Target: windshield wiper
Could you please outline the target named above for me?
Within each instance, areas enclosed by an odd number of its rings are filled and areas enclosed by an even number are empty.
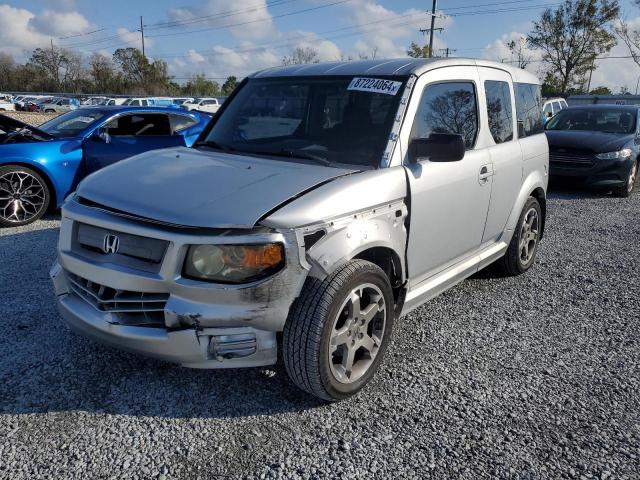
[[[262,151],[250,152],[255,154],[264,155],[275,156],[291,158],[297,158],[302,159],[311,160],[326,166],[333,166],[333,162],[332,162],[325,158],[317,155],[312,154],[304,150],[300,150],[288,149],[284,148],[276,151]]]
[[[211,140],[206,140],[208,141],[199,142],[194,145],[195,148],[202,146],[204,146],[224,151],[225,153],[229,153],[233,151],[235,151],[235,149],[227,145],[218,143],[218,142]]]

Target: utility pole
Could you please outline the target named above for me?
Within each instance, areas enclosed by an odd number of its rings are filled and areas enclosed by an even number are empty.
[[[431,25],[430,33],[429,52],[429,58],[431,58],[432,57],[433,49],[434,31],[435,27],[435,18],[436,14],[437,0],[433,0],[432,8]]]
[[[142,51],[143,57],[145,57],[146,59],[145,52],[144,31],[143,22],[143,18],[144,17],[140,16],[140,27],[141,37]]]
[[[441,32],[445,29],[441,27],[436,29],[435,25],[436,13],[437,4],[437,0],[433,0],[432,10],[431,15],[431,28],[427,29],[420,29],[419,31],[424,34],[429,32],[430,36],[429,47],[429,58],[433,58],[433,52],[434,32],[437,31]]]
[[[445,57],[448,58],[449,58],[450,54],[456,52],[456,49],[452,49],[448,47],[444,49],[439,50],[445,53]]]
[[[592,75],[593,71],[595,68],[595,59],[594,57],[593,61],[589,74],[589,78],[587,88],[587,95],[589,94],[591,85]]]

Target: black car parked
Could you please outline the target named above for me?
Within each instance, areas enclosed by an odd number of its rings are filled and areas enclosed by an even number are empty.
[[[546,131],[550,152],[550,176],[552,181],[576,182],[589,187],[609,189],[621,197],[628,197],[634,189],[638,175],[638,163],[640,156],[640,137],[639,106],[597,105],[591,105],[580,107],[572,107],[561,111],[546,124]]]

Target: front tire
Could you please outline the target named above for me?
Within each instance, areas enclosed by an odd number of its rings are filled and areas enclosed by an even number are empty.
[[[50,192],[46,182],[38,173],[28,168],[19,166],[0,167],[0,227],[13,227],[27,225],[41,218],[48,209],[50,201]]]
[[[379,366],[391,336],[394,318],[393,295],[389,280],[384,271],[374,264],[363,260],[351,260],[323,281],[309,277],[299,297],[293,305],[284,328],[283,345],[283,355],[286,369],[293,382],[301,389],[319,398],[329,401],[338,401],[354,395],[368,383]]]
[[[515,231],[505,255],[497,263],[498,267],[507,275],[512,276],[516,276],[526,272],[534,263],[542,230],[542,225],[543,219],[541,206],[536,198],[530,197],[527,201],[522,211]]]
[[[637,182],[638,176],[638,160],[632,164],[632,165],[626,182],[615,192],[618,197],[626,198],[630,196],[635,188]]]

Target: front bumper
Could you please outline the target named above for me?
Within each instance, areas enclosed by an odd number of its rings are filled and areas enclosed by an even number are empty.
[[[550,162],[550,180],[553,182],[574,184],[578,184],[595,188],[612,188],[624,185],[628,178],[633,159],[629,158],[624,160],[593,160],[593,163],[585,165]]]
[[[83,335],[110,346],[194,368],[228,368],[249,367],[275,364],[277,357],[276,333],[283,329],[289,308],[301,289],[308,270],[301,264],[297,255],[300,250],[295,232],[278,233],[285,246],[287,261],[285,269],[272,277],[249,285],[218,285],[184,279],[179,275],[189,244],[216,242],[210,235],[179,233],[122,218],[69,201],[63,208],[58,258],[50,273],[55,289],[59,311],[71,329]],[[144,271],[134,266],[108,262],[112,257],[80,252],[77,246],[75,225],[80,223],[148,238],[167,240],[168,247],[157,269]],[[105,299],[102,293],[107,290],[121,292],[124,296]],[[120,312],[123,305],[127,313]]]

